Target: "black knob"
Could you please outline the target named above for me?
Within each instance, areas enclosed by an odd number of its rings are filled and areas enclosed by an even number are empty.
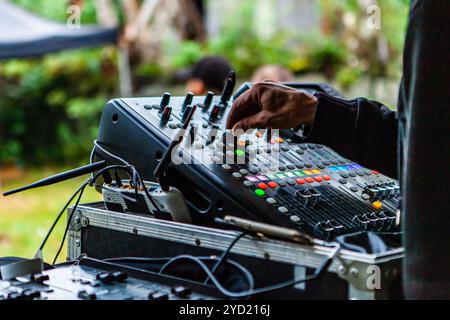
[[[185,113],[184,112],[187,106],[192,104],[193,99],[193,95],[194,96],[192,92],[188,92],[186,95],[181,107],[181,113]]]
[[[125,272],[119,271],[115,271],[117,272],[113,272],[112,274],[114,277],[116,281],[121,282],[126,282],[124,281],[128,278],[128,274]]]
[[[169,299],[169,295],[167,293],[161,292],[155,291],[157,292],[150,292],[148,296],[148,299],[151,300],[167,300]]]
[[[175,296],[182,298],[187,298],[192,292],[193,291],[189,288],[181,286],[179,286],[172,288],[171,291]]]
[[[220,105],[221,104],[226,106],[228,102],[231,97],[233,91],[236,84],[236,75],[234,71],[230,71],[230,72],[227,79],[225,87],[224,87],[220,101]]]
[[[43,284],[42,283],[45,281],[49,280],[49,276],[47,275],[45,275],[41,273],[36,273],[38,274],[34,274],[31,276],[31,280],[35,282]]]
[[[210,111],[209,119],[210,121],[214,121],[217,120],[218,117],[221,112],[222,108],[222,106],[218,105],[214,105],[214,106],[211,112]]]
[[[97,298],[95,293],[89,293],[85,290],[82,290],[78,292],[78,298],[82,299],[83,300],[96,300],[96,298]]]
[[[96,275],[96,279],[101,282],[105,284],[109,284],[115,280],[115,277],[110,273],[106,272],[102,272],[102,273]]]
[[[213,92],[209,91],[205,97],[203,104],[203,111],[206,112],[210,107],[213,100],[214,94]]]
[[[172,107],[166,106],[162,112],[161,117],[161,122],[162,124],[166,124],[170,119],[172,111]]]
[[[189,132],[191,146],[194,143],[196,134],[197,134],[198,128],[195,124],[191,124]]]
[[[166,106],[168,106],[168,105],[170,101],[171,96],[170,93],[166,92],[165,92],[161,100],[159,109],[161,110],[159,111],[163,111]]]

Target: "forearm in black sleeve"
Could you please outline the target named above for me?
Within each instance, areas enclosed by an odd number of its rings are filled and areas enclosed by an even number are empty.
[[[327,145],[345,157],[357,162],[369,168],[377,170],[391,177],[397,178],[397,126],[396,113],[379,103],[360,98],[353,100],[345,100],[332,97],[325,94],[318,94],[318,104],[314,123],[306,141]]]

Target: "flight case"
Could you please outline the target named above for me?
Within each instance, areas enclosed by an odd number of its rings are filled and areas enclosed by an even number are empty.
[[[79,205],[72,219],[68,236],[68,259],[73,260],[83,254],[98,259],[116,257],[171,257],[182,254],[201,256],[220,255],[230,244],[237,235],[236,231],[224,230],[155,219],[145,215],[120,213],[106,210],[103,202]],[[261,298],[292,299],[397,299],[401,298],[400,282],[401,261],[404,254],[404,248],[396,248],[382,254],[369,254],[354,252],[342,249],[326,274],[319,279],[267,295]],[[230,259],[238,261],[251,271],[255,279],[255,287],[267,286],[311,274],[329,256],[333,249],[329,247],[315,246],[307,246],[292,242],[263,238],[256,238],[249,235],[238,241],[231,251]]]

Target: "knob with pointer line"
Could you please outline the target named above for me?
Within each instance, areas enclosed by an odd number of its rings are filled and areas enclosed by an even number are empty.
[[[160,120],[163,125],[167,123],[170,119],[172,111],[172,107],[166,106],[162,112],[161,116],[161,120]]]
[[[209,115],[209,121],[213,122],[217,120],[221,112],[224,107],[223,107],[220,105],[214,105],[214,106]]]
[[[162,98],[160,103],[159,110],[161,113],[165,108],[165,107],[169,105],[170,100],[171,96],[170,93],[166,92],[165,92]]]
[[[214,94],[213,92],[209,91],[205,97],[205,98],[202,104],[199,104],[199,107],[201,107],[203,112],[206,112],[210,107],[213,100]]]

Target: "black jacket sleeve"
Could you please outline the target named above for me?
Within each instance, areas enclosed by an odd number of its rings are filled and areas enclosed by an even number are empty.
[[[318,103],[314,124],[307,137],[306,141],[327,145],[342,155],[369,168],[374,169],[394,178],[397,178],[397,124],[396,113],[383,105],[363,98],[348,101],[317,93]]]
[[[449,59],[450,55],[450,1],[434,0],[412,0],[411,10],[404,54],[404,64],[403,80],[400,92],[399,114],[400,124],[399,130],[401,146],[400,151],[402,200],[402,211],[405,243],[404,284],[406,297],[414,299],[432,298],[437,299],[450,299],[450,190],[449,186],[450,176],[450,135],[449,131],[450,121]]]

